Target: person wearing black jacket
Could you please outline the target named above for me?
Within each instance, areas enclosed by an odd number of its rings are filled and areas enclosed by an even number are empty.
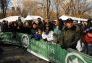
[[[51,23],[49,19],[46,19],[44,22],[44,29],[45,31],[46,27],[48,27],[52,30],[54,30],[54,24],[52,22]]]

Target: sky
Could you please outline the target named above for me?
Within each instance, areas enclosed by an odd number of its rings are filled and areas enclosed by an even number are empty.
[[[16,0],[15,1],[16,3],[14,6],[13,3],[14,0],[10,0],[9,3],[8,8],[10,8],[10,9],[15,6],[18,7],[23,8],[23,0],[17,0],[17,3]],[[17,6],[17,4],[18,4],[18,5]]]
[[[12,7],[13,6],[12,1],[12,0],[10,0],[9,3],[8,8]]]

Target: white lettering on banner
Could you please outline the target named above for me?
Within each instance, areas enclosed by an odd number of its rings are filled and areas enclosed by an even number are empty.
[[[37,44],[35,45],[38,46],[44,49],[46,49],[46,47],[47,47],[45,43],[39,43],[39,41],[37,42],[33,42]]]
[[[27,48],[29,44],[29,38],[27,34],[23,34],[21,40],[24,47]]]
[[[49,46],[49,51],[50,49],[52,53],[55,54],[55,52],[54,48],[50,48]]]
[[[80,63],[81,60],[81,63],[87,63],[83,58],[82,56],[77,53],[71,52],[73,53],[69,53],[67,54],[65,59],[65,63]],[[73,57],[75,58],[72,58]]]
[[[46,49],[46,46],[42,44],[43,45],[39,45],[41,48]]]

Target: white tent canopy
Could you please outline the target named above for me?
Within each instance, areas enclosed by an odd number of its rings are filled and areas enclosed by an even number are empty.
[[[87,21],[87,19],[78,18],[69,16],[62,15],[61,17],[58,17],[63,20],[68,20],[66,19],[70,18],[74,20],[81,21]]]
[[[24,19],[27,20],[37,20],[37,18],[41,18],[42,21],[44,19],[40,16],[33,16],[29,15]]]
[[[5,18],[1,19],[0,20],[1,23],[4,19]]]
[[[9,16],[10,17],[8,17],[1,19],[0,20],[1,23],[4,19],[5,20],[9,22],[15,21],[18,20],[19,17],[20,17],[23,22],[24,18],[19,16]]]

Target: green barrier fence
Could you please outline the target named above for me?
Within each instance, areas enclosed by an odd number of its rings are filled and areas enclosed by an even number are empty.
[[[31,35],[25,34],[26,33],[21,33],[15,32],[17,33],[9,32],[0,32],[0,42],[3,42],[5,44],[10,44],[19,46],[23,46],[23,47],[27,48],[29,43],[29,40],[31,40]]]
[[[51,43],[45,42],[43,40],[37,41],[35,39],[31,39],[31,41],[29,45],[28,50],[30,52],[29,50],[33,51],[34,53],[38,54],[38,58],[39,56],[43,56],[43,57],[40,57],[44,59],[44,58],[54,62],[53,61],[57,63],[92,63],[92,57],[89,56],[85,54],[79,52],[71,49],[68,49],[68,50],[63,49],[58,45],[57,44],[51,44]],[[45,57],[43,58],[43,57]]]
[[[16,44],[23,46],[27,48],[27,51],[39,57],[48,61],[54,61],[56,63],[92,63],[92,57],[83,53],[70,49],[66,50],[60,47],[61,46],[57,44],[53,44],[49,42],[45,42],[44,40],[38,40],[32,39],[30,35],[21,33],[18,33],[16,34],[17,36],[16,40],[13,39],[13,36],[11,32],[7,32],[3,33],[4,32],[0,33],[0,35],[1,41],[2,41],[8,44],[9,43],[14,44],[13,41],[17,41],[18,43]]]

